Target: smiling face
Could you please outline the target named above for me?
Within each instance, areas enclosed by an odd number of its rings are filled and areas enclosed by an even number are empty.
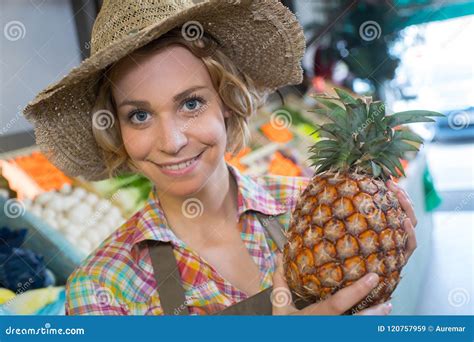
[[[112,85],[112,94],[116,107],[124,147],[133,165],[156,185],[158,189],[174,196],[187,196],[200,190],[212,177],[216,169],[225,167],[224,155],[227,140],[225,121],[229,114],[214,87],[207,69],[203,62],[184,47],[174,44],[150,54],[129,56],[115,66],[110,76]]]

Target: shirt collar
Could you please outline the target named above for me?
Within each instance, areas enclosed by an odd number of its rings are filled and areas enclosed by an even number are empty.
[[[257,211],[267,215],[276,216],[286,212],[287,208],[276,200],[271,194],[264,184],[259,182],[255,176],[243,175],[238,169],[231,165],[227,164],[229,170],[236,181],[238,192],[238,213],[239,217],[248,211]],[[166,218],[157,196],[155,187],[154,186],[144,207],[137,215],[135,222],[135,231],[131,240],[133,246],[145,240],[156,240],[166,242],[171,242],[175,245],[183,247],[184,244],[167,225]]]

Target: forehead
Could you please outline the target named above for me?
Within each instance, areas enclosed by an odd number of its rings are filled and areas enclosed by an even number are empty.
[[[133,54],[124,58],[114,66],[110,75],[114,97],[118,98],[129,97],[135,94],[147,94],[151,89],[156,95],[159,88],[159,94],[168,95],[176,93],[190,85],[212,85],[208,71],[201,59],[192,54],[188,49],[180,45],[174,44],[156,51],[152,51],[146,54]]]

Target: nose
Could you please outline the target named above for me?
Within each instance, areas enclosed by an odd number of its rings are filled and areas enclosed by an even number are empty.
[[[175,118],[170,117],[168,118],[161,118],[159,126],[159,131],[157,134],[158,147],[161,151],[171,155],[176,154],[188,143],[188,139],[184,132]]]

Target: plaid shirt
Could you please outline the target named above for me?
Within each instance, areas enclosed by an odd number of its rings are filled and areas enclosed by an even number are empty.
[[[144,242],[149,239],[171,242],[179,270],[189,312],[193,315],[212,314],[247,298],[247,295],[235,287],[220,275],[195,252],[185,245],[165,223],[165,217],[155,192],[152,191],[145,206],[120,227],[110,236],[70,275],[66,287],[67,300],[66,305],[66,315],[163,315],[148,249]],[[235,179],[238,187],[238,212],[241,237],[249,253],[260,270],[260,289],[264,290],[272,285],[272,278],[275,267],[275,260],[276,245],[259,222],[253,210],[269,215],[279,215],[278,219],[287,230],[291,213],[296,203],[297,196],[307,185],[309,179],[301,177],[266,176],[258,177],[244,175],[228,163],[228,167]]]

